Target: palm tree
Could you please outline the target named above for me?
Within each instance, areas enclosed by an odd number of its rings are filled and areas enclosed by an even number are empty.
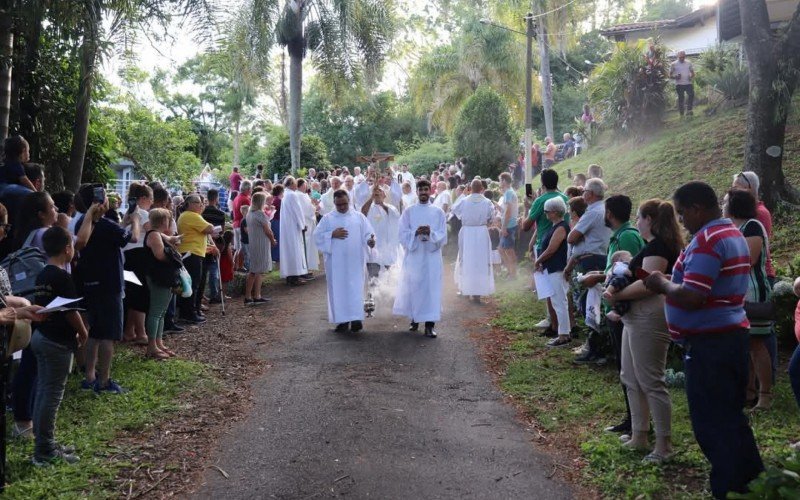
[[[525,73],[525,54],[524,39],[511,32],[492,26],[485,26],[474,20],[467,23],[460,35],[448,45],[437,47],[421,58],[409,81],[409,91],[418,112],[427,114],[429,129],[436,126],[446,133],[452,132],[461,107],[480,85],[486,84],[498,93],[507,105],[516,122],[521,123],[524,117]]]
[[[300,146],[302,119],[302,102],[303,60],[308,52],[322,82],[336,95],[347,85],[364,80],[369,86],[376,82],[394,32],[391,7],[391,0],[250,0],[249,39],[261,59],[262,63],[266,68],[269,52],[275,43],[287,48],[289,56],[289,130],[292,173],[300,167]]]

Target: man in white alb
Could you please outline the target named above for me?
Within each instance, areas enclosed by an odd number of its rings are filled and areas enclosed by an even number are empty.
[[[430,183],[426,180],[420,180],[417,184],[418,203],[406,209],[401,216],[399,226],[399,241],[405,252],[399,286],[393,309],[393,314],[410,317],[410,331],[418,331],[420,321],[425,323],[425,336],[435,338],[434,325],[441,318],[442,276],[443,271],[442,248],[447,243],[447,230],[444,211],[430,203]]]
[[[451,191],[447,187],[447,182],[441,181],[436,184],[437,189],[435,198],[433,202],[433,205],[441,209],[446,215],[449,213],[452,202],[452,195]]]
[[[322,195],[320,202],[321,203],[320,212],[323,216],[335,210],[335,207],[333,197],[334,193],[341,188],[343,183],[340,177],[332,176],[330,180],[330,186],[327,192]]]
[[[455,279],[461,293],[465,296],[470,296],[474,302],[480,303],[480,297],[490,295],[494,292],[495,288],[491,259],[491,242],[487,225],[492,221],[494,214],[494,207],[492,202],[483,195],[483,183],[479,180],[473,180],[471,184],[471,194],[463,198],[454,205],[453,212],[462,222],[458,238],[458,257],[456,262]]]
[[[281,204],[280,231],[279,247],[280,251],[280,278],[285,278],[290,285],[297,285],[302,284],[301,277],[308,275],[305,249],[307,245],[306,238],[311,236],[306,234],[306,221],[302,201],[299,197],[303,194],[297,192],[297,184],[294,177],[288,176],[284,181],[284,197]]]
[[[310,278],[313,271],[319,270],[319,259],[318,250],[314,241],[313,234],[317,225],[316,216],[317,207],[309,194],[309,182],[303,179],[297,179],[298,188],[297,193],[301,202],[306,226],[305,239],[305,254],[308,273],[304,278]]]
[[[380,185],[376,184],[372,188],[372,197],[362,206],[361,211],[367,218],[375,232],[376,240],[376,247],[368,256],[367,265],[370,278],[378,278],[381,268],[388,268],[396,263],[399,244],[398,239],[398,229],[400,214],[397,208],[386,202],[386,194]]]
[[[315,243],[323,254],[326,272],[328,311],[328,321],[336,325],[335,332],[342,333],[350,331],[357,332],[363,329],[364,311],[364,286],[367,249],[375,246],[374,232],[368,220],[362,213],[351,210],[349,198],[346,191],[340,189],[333,194],[336,210],[324,216],[317,227],[314,235]]]
[[[401,207],[401,211],[417,203],[417,195],[414,188],[411,183],[405,181],[402,185]]]
[[[398,180],[399,180],[401,184],[407,182],[411,184],[412,188],[415,187],[415,181],[414,176],[408,169],[408,164],[403,164],[401,167],[401,171],[398,176]]]

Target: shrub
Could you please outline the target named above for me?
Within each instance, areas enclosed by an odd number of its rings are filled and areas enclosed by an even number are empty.
[[[663,47],[657,42],[654,63],[650,68],[645,54],[647,43],[644,39],[634,43],[618,43],[614,52],[609,60],[597,66],[591,76],[589,83],[589,100],[600,116],[605,124],[624,132],[644,132],[660,126],[666,107],[666,89],[668,73],[668,64],[663,58]]]
[[[405,163],[409,165],[409,169],[415,176],[428,175],[435,166],[443,162],[452,162],[455,158],[452,146],[449,142],[439,142],[427,141],[418,144],[396,157],[395,163],[399,165]]]
[[[508,108],[499,95],[487,86],[481,86],[465,103],[456,122],[453,135],[453,144],[456,154],[468,158],[468,176],[477,175],[484,177],[496,178],[506,168],[507,164],[514,159],[511,129]]]
[[[275,174],[280,178],[291,171],[291,158],[289,138],[288,134],[282,133],[275,138],[268,146],[265,154],[264,163],[265,170],[270,178]],[[302,168],[312,167],[321,170],[329,169],[331,165],[327,153],[327,145],[317,136],[308,134],[302,136],[300,162]]]
[[[739,60],[740,56],[739,47],[722,45],[702,53],[698,61],[698,66],[701,70],[699,82],[720,92],[726,99],[734,101],[746,99],[749,92],[749,76],[747,68],[741,64]]]

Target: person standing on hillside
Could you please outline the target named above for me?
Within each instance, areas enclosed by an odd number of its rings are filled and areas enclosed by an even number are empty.
[[[418,203],[406,209],[401,215],[399,227],[399,240],[405,252],[400,281],[396,298],[393,308],[393,314],[410,318],[410,331],[418,331],[420,322],[425,322],[425,336],[435,338],[437,334],[434,330],[435,322],[440,319],[442,306],[442,276],[443,270],[442,249],[447,242],[446,216],[442,210],[430,203],[430,182],[421,179],[417,184]]]
[[[685,51],[681,50],[677,54],[678,59],[671,64],[670,69],[669,77],[675,80],[675,85],[678,98],[678,107],[681,118],[686,113],[689,117],[693,115],[694,90],[693,81],[695,74],[692,63],[686,59]]]
[[[666,296],[666,318],[671,337],[685,344],[684,366],[686,377],[686,392],[693,431],[698,444],[711,465],[710,484],[714,498],[727,498],[728,492],[746,492],[748,483],[757,477],[764,468],[748,419],[743,412],[749,373],[748,322],[744,307],[750,273],[749,252],[747,241],[731,220],[722,216],[715,191],[706,183],[695,181],[683,185],[673,194],[676,210],[685,228],[694,236],[674,266],[671,279],[661,272],[653,271],[644,281],[648,289]]]
[[[554,165],[557,148],[553,141],[549,136],[545,138],[546,148],[543,154],[543,169],[549,169]]]

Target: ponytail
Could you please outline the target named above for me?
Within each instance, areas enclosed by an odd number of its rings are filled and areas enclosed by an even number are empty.
[[[674,207],[671,202],[658,199],[652,199],[642,203],[639,210],[640,216],[651,218],[651,231],[653,235],[657,237],[673,252],[677,255],[684,248],[684,238],[677,219]]]

